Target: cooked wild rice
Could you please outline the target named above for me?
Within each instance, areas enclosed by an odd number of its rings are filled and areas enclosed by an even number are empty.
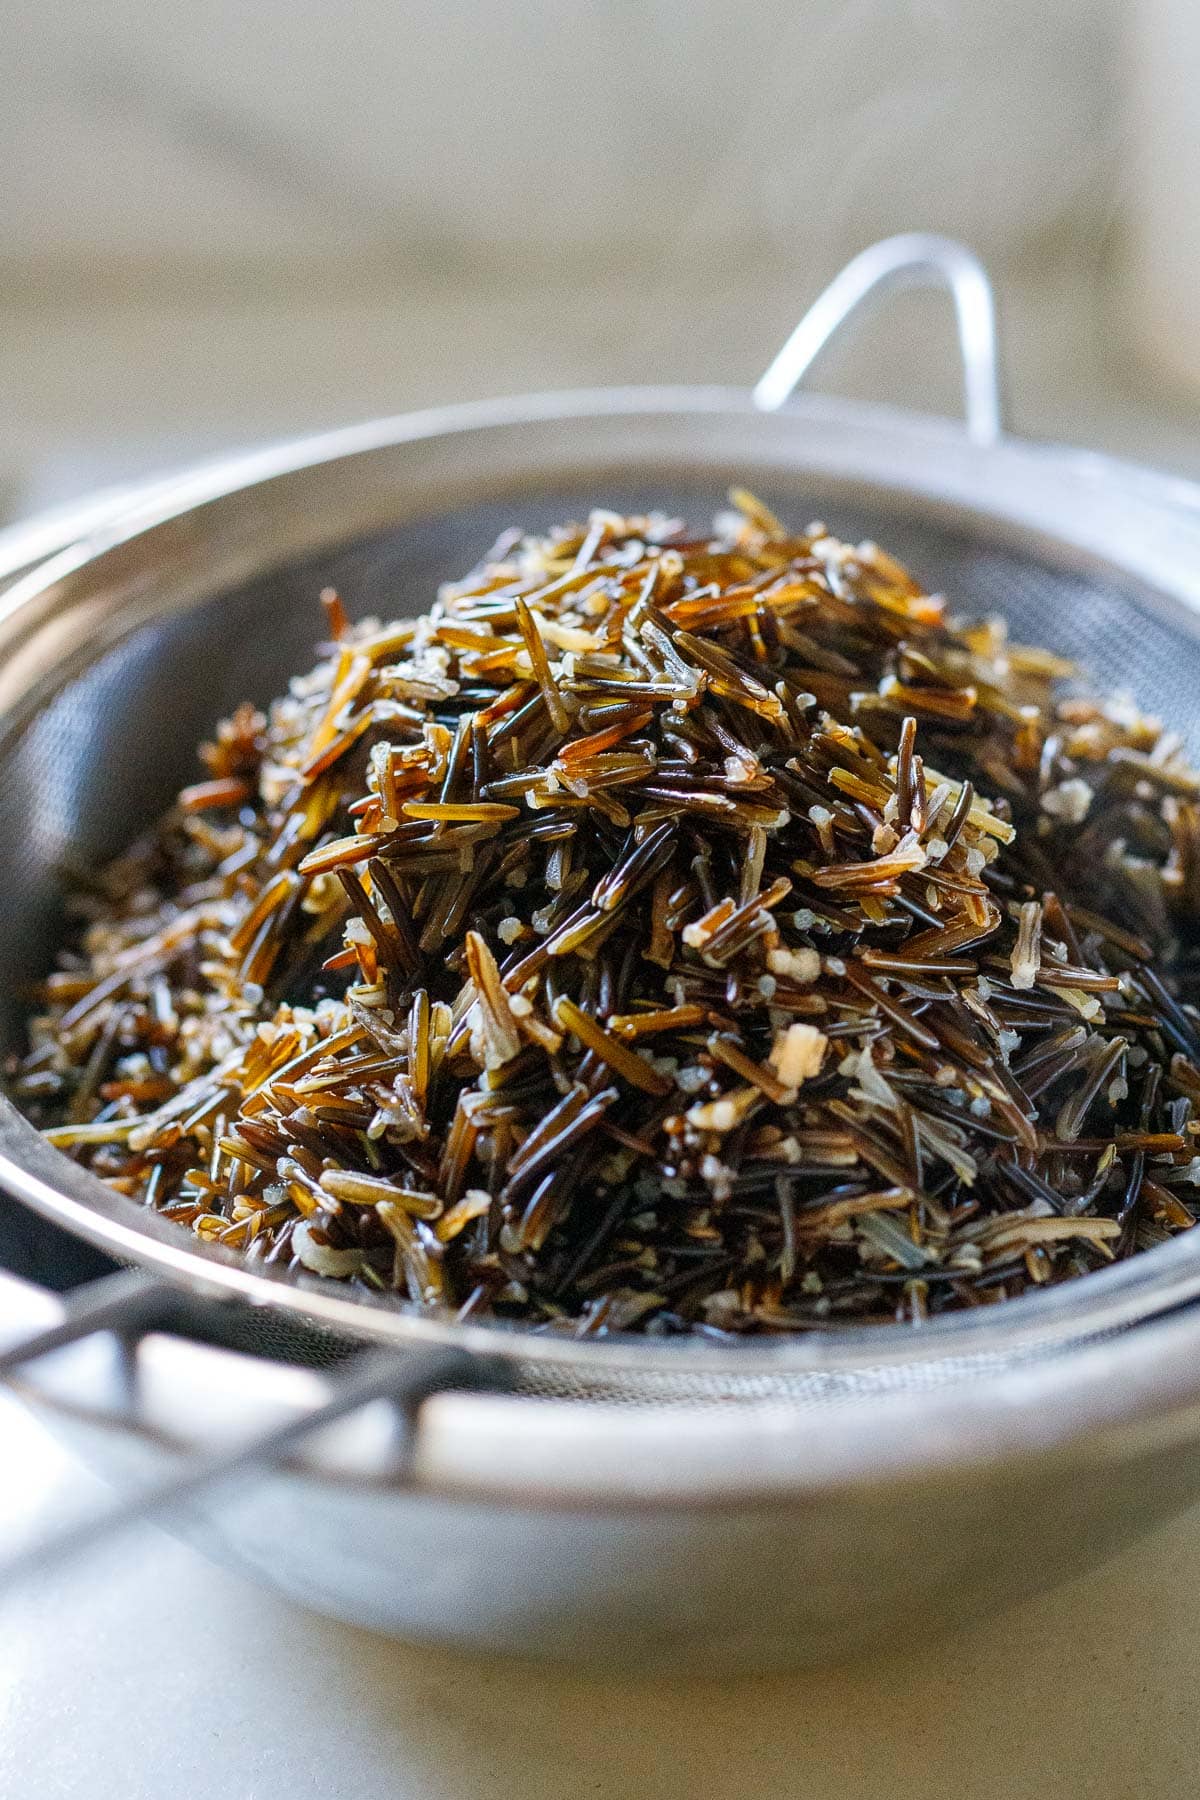
[[[264,714],[244,705],[201,751],[208,771],[155,830],[80,896],[81,932],[45,985],[12,1089],[57,1146],[201,1238],[462,1316],[498,1313],[553,1330],[729,1333],[808,1330],[851,1320],[914,1320],[1079,1275],[1194,1224],[1199,1176],[1200,1029],[1188,928],[1200,904],[1200,782],[1174,739],[1130,705],[1062,691],[1071,670],[1049,652],[1011,645],[1000,622],[961,624],[877,546],[787,530],[747,494],[707,537],[665,518],[593,517],[536,539],[510,532],[420,620],[352,625],[330,592],[323,659]]]

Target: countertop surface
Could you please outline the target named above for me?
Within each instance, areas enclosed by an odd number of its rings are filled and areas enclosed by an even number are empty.
[[[5,1599],[0,1624],[0,1794],[26,1800],[418,1800],[668,1800],[732,1794],[750,1800],[1047,1800],[1191,1800],[1200,1756],[1200,1607],[1200,1508],[1095,1572],[1002,1617],[935,1644],[898,1641],[893,1654],[867,1664],[816,1672],[724,1680],[600,1677],[397,1644],[307,1615],[216,1568],[154,1528],[142,1528],[84,1564]],[[87,1504],[100,1490],[30,1416],[0,1399],[0,1535]]]

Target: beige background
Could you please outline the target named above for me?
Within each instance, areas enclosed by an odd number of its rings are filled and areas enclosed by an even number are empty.
[[[83,261],[143,272],[167,264],[207,273],[225,263],[292,269],[301,284],[337,282],[342,259],[385,258],[401,279],[434,271],[485,280],[489,265],[599,270],[614,259],[638,273],[725,256],[805,257],[823,273],[872,236],[913,223],[967,232],[995,259],[1025,252],[1063,226],[1095,236],[1121,196],[1123,59],[1118,40],[1131,0],[884,0],[536,0],[256,0],[38,0],[0,0],[0,278],[36,269],[70,275]]]

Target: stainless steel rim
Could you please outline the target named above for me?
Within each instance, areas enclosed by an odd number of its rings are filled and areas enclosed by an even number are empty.
[[[797,1430],[798,1411],[786,1401],[702,1409],[661,1403],[631,1409],[568,1401],[533,1407],[520,1395],[452,1388],[424,1401],[411,1463],[397,1473],[386,1417],[362,1417],[353,1433],[333,1442],[296,1433],[300,1472],[329,1482],[392,1489],[412,1483],[441,1495],[604,1512],[642,1505],[688,1510],[803,1501],[823,1491],[878,1486],[987,1469],[1015,1457],[1062,1457],[1077,1470],[1080,1453],[1098,1470],[1108,1455],[1193,1439],[1197,1421],[1197,1314],[1189,1311],[1110,1341],[1079,1346],[1069,1358],[987,1370],[975,1383],[904,1392],[877,1392],[812,1417],[812,1430]],[[161,1449],[190,1454],[259,1441],[285,1418],[314,1418],[338,1387],[327,1375],[152,1331],[136,1344],[136,1383],[99,1342],[74,1343],[62,1366],[33,1362],[7,1378],[36,1407],[67,1419],[136,1434]],[[51,1323],[62,1311],[56,1302],[0,1273],[0,1293],[19,1330]]]

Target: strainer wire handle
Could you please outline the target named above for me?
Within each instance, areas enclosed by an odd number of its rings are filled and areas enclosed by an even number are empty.
[[[867,299],[876,299],[898,287],[915,284],[945,287],[953,302],[963,374],[966,433],[971,442],[986,445],[995,442],[1002,432],[995,309],[992,287],[983,264],[971,251],[953,239],[930,233],[907,233],[884,239],[867,248],[846,265],[810,307],[753,389],[753,402],[760,411],[775,411],[784,405],[828,343]]]
[[[361,1351],[329,1374],[327,1397],[317,1406],[214,1451],[191,1458],[174,1473],[35,1541],[33,1545],[0,1562],[0,1595],[32,1577],[59,1567],[136,1523],[169,1517],[215,1488],[278,1465],[317,1432],[379,1400],[394,1406],[402,1429],[390,1478],[405,1479],[412,1465],[419,1408],[428,1396],[448,1388],[504,1387],[507,1374],[490,1360],[450,1346],[405,1351]],[[138,1340],[149,1331],[184,1329],[196,1308],[184,1294],[151,1278],[123,1271],[92,1282],[68,1298],[63,1319],[0,1352],[0,1379],[45,1355],[103,1330],[116,1334],[135,1353]]]

